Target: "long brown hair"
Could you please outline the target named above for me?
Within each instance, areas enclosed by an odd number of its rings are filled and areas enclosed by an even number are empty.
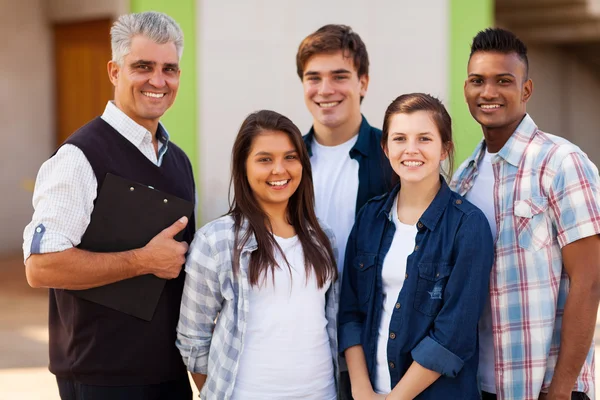
[[[448,168],[447,172],[442,169],[443,174],[448,180],[452,176],[454,164],[454,146],[452,136],[452,121],[450,116],[441,101],[437,98],[428,94],[422,93],[409,93],[397,97],[388,107],[385,113],[382,134],[381,144],[382,148],[386,149],[390,126],[392,117],[397,114],[410,114],[419,111],[427,111],[438,129],[441,137],[442,144],[447,152]]]
[[[286,134],[294,146],[302,166],[302,176],[298,188],[290,198],[287,207],[288,222],[293,226],[303,249],[307,276],[314,271],[319,288],[323,286],[329,278],[333,281],[337,279],[337,269],[331,245],[326,235],[321,228],[314,211],[314,194],[310,159],[299,130],[294,123],[285,116],[269,110],[261,110],[249,115],[242,124],[234,143],[232,153],[232,173],[230,187],[230,208],[228,214],[234,218],[235,239],[233,261],[233,273],[239,272],[239,260],[242,249],[252,235],[257,239],[257,249],[252,253],[248,270],[250,285],[258,285],[262,275],[266,277],[268,271],[272,273],[278,266],[275,257],[274,249],[283,253],[271,232],[268,217],[257,201],[247,179],[246,164],[254,139],[264,131],[279,131]],[[244,234],[240,237],[242,225],[246,220],[249,225]],[[231,187],[234,193],[231,198]]]

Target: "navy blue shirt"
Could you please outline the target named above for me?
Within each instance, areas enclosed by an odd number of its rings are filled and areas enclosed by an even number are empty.
[[[394,185],[395,181],[395,177],[389,161],[385,155],[381,147],[382,131],[371,126],[363,115],[358,135],[357,141],[350,151],[349,154],[351,158],[357,160],[359,164],[359,184],[356,202],[356,213],[369,199],[383,194],[389,192]],[[309,154],[312,158],[312,143],[314,139],[314,126],[303,138]]]
[[[478,356],[478,321],[488,294],[490,272],[493,262],[493,240],[488,222],[482,211],[451,190],[441,177],[441,186],[435,198],[418,221],[414,252],[408,256],[405,280],[392,315],[387,350],[392,389],[397,384],[414,361],[426,368],[440,373],[441,377],[419,395],[417,399],[479,399],[477,380]],[[339,314],[339,352],[359,344],[363,346],[371,382],[375,382],[378,331],[383,307],[382,281],[382,265],[393,239],[395,231],[391,208],[400,188],[398,184],[392,193],[370,200],[359,213],[348,241],[342,284]]]

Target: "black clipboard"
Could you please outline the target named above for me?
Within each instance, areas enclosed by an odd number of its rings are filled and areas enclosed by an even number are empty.
[[[105,178],[93,210],[90,223],[82,238],[79,248],[95,252],[119,252],[143,247],[155,236],[183,216],[191,217],[194,203],[112,174],[108,173]],[[152,319],[166,281],[153,275],[143,275],[99,287],[83,290],[67,290],[76,296],[148,321]],[[183,231],[174,237],[182,242]]]

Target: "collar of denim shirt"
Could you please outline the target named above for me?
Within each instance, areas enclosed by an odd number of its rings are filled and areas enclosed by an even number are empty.
[[[431,231],[435,230],[436,227],[449,202],[452,192],[449,187],[444,178],[440,175],[439,179],[441,184],[440,188],[438,192],[431,203],[427,208],[418,221]],[[378,216],[383,213],[390,222],[392,218],[392,214],[391,210],[395,199],[400,189],[400,184],[397,184],[388,196],[388,197]]]

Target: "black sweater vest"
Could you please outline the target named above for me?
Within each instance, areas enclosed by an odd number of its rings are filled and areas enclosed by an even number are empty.
[[[178,277],[166,283],[153,319],[149,322],[79,298],[63,290],[50,289],[49,329],[50,337],[50,371],[58,376],[75,379],[85,384],[110,386],[154,384],[179,379],[187,373],[175,343],[185,272]],[[73,134],[65,143],[74,145],[81,149],[90,163],[97,179],[99,193],[105,177],[109,172],[193,202],[195,198],[195,190],[191,164],[183,151],[170,141],[160,167],[153,164],[130,142],[100,118],[96,118]],[[184,233],[184,240],[191,243],[195,229],[193,214]],[[95,268],[92,264],[83,268]]]

